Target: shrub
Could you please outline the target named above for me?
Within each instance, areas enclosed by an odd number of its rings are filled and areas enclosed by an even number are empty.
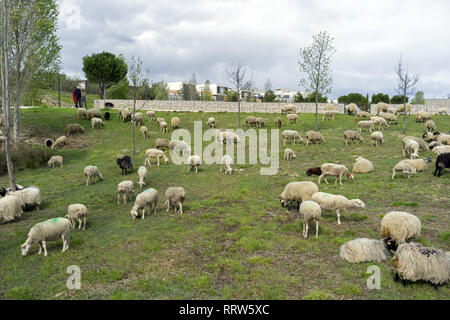
[[[48,161],[53,154],[53,150],[47,148],[43,146],[38,146],[27,144],[18,144],[13,147],[12,152],[12,159],[14,166],[15,170],[35,169],[40,168],[46,166]],[[4,175],[7,174],[6,154],[5,151],[0,151],[0,159],[3,159],[0,162],[0,175]]]

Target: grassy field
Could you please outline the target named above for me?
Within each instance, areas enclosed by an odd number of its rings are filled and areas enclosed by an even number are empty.
[[[437,291],[428,283],[415,283],[405,287],[395,281],[392,262],[352,264],[339,260],[339,246],[349,240],[360,237],[379,238],[379,224],[383,215],[392,210],[406,211],[418,216],[422,223],[422,235],[417,242],[450,251],[449,211],[450,205],[450,174],[447,170],[440,179],[433,177],[435,157],[430,151],[420,154],[434,159],[429,169],[408,180],[399,174],[395,181],[391,180],[392,168],[401,158],[400,124],[384,131],[386,141],[381,148],[370,148],[369,132],[364,132],[365,143],[345,146],[342,131],[356,128],[357,118],[337,114],[335,121],[320,122],[320,130],[327,140],[326,144],[307,147],[303,144],[293,146],[298,158],[289,162],[282,160],[284,148],[280,147],[280,170],[276,176],[260,176],[261,165],[235,165],[234,168],[243,169],[230,176],[218,173],[219,165],[202,166],[198,174],[187,172],[187,167],[172,164],[148,167],[147,186],[159,190],[158,212],[140,220],[132,220],[129,214],[133,203],[116,205],[116,189],[119,182],[126,179],[138,180],[136,171],[126,177],[120,175],[115,159],[118,155],[131,154],[131,124],[118,121],[116,110],[102,130],[91,130],[88,120],[77,120],[75,109],[40,108],[24,110],[22,125],[28,140],[39,142],[65,134],[65,126],[70,123],[81,123],[86,129],[86,134],[70,138],[69,146],[54,152],[64,157],[64,168],[26,170],[17,173],[17,184],[39,186],[43,200],[40,212],[26,211],[19,222],[0,225],[0,299],[450,299],[450,292],[448,284]],[[313,238],[313,223],[308,240],[301,238],[302,222],[296,211],[288,212],[280,206],[279,197],[286,184],[292,181],[317,181],[317,176],[306,177],[305,170],[328,162],[337,162],[352,168],[354,160],[360,155],[374,162],[375,172],[365,175],[355,175],[354,184],[345,180],[342,187],[334,185],[334,179],[330,177],[330,185],[320,184],[321,191],[362,199],[366,204],[366,209],[353,209],[343,213],[339,227],[334,212],[323,212],[318,239]],[[28,257],[21,257],[20,246],[25,240],[30,227],[45,219],[66,216],[68,204],[83,203],[90,209],[86,231],[72,231],[69,251],[61,253],[62,241],[47,243],[49,257],[37,256],[38,246],[33,246]],[[215,117],[219,128],[236,128],[237,113],[177,113],[183,127],[192,131],[194,119],[205,122],[210,115]],[[183,186],[187,194],[183,215],[167,214],[163,208],[165,190],[172,186]],[[136,166],[144,164],[144,151],[153,145],[156,137],[170,138],[172,132],[161,134],[155,123],[144,122],[151,132],[148,140],[137,134],[137,154],[132,157]],[[67,269],[71,264],[81,267],[81,290],[66,289]],[[381,290],[366,289],[367,269],[371,264],[381,267]],[[85,165],[97,165],[105,180],[86,187],[83,172]],[[299,114],[299,125],[283,125],[283,129],[296,129],[303,137],[313,124],[314,114]],[[424,125],[415,123],[412,116],[408,118],[408,133],[418,137],[424,132]],[[438,129],[443,132],[450,130],[449,117],[433,116]],[[264,117],[267,128],[274,128],[274,114],[252,114]],[[157,116],[170,120],[175,113],[157,112]],[[0,185],[7,185],[7,176],[2,176]]]

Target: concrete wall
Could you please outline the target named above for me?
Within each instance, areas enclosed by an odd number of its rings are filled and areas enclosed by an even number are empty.
[[[412,114],[414,114],[418,111],[424,111],[428,112],[433,115],[433,114],[437,114],[437,110],[446,106],[438,105],[411,105],[411,110]],[[376,114],[377,110],[376,105],[371,105],[370,113],[372,114]],[[390,103],[389,108],[396,109],[400,106],[399,104],[395,105]],[[450,106],[446,107],[447,109],[447,114],[449,114],[450,116]]]

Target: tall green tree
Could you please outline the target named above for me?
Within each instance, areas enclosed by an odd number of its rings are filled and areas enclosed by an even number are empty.
[[[339,103],[347,104],[354,103],[360,108],[363,110],[367,111],[370,107],[368,97],[363,95],[359,93],[349,93],[348,95],[339,97],[338,100]]]
[[[103,51],[102,53],[95,53],[90,56],[83,57],[83,67],[82,69],[88,81],[98,83],[99,88],[99,92],[101,99],[106,99],[106,91],[107,87],[120,81],[127,75],[128,68],[124,58],[122,55],[117,56],[111,53]]]
[[[423,91],[418,91],[415,95],[414,99],[411,102],[411,104],[418,104],[422,105],[425,104],[424,93]]]
[[[266,91],[265,91],[263,100],[261,101],[264,102],[274,102],[276,98],[276,96],[272,90],[270,89]]]
[[[152,84],[152,100],[168,100],[169,92],[169,88],[166,82],[165,81],[161,81]]]
[[[202,93],[201,100],[204,101],[212,101],[214,100],[213,97],[210,87],[210,81],[208,80],[205,81],[204,89]]]
[[[409,101],[409,97],[403,97],[403,95],[394,95],[393,97],[392,95],[390,102],[393,104],[401,104],[405,101],[407,102]]]
[[[124,99],[122,100],[130,99],[130,92],[128,79],[125,76],[125,78],[121,80],[116,84],[111,85],[107,90],[107,96],[111,99]]]
[[[377,94],[373,94],[371,98],[371,104],[378,104],[379,102],[383,102],[388,104],[390,103],[390,99],[388,94],[379,93]]]
[[[305,102],[304,98],[301,92],[299,92],[295,95],[294,99],[294,103],[300,103]]]
[[[318,111],[319,95],[325,95],[331,92],[332,86],[331,59],[336,50],[333,44],[333,38],[325,31],[323,31],[313,36],[313,41],[311,45],[303,48],[300,51],[300,61],[299,59],[300,72],[305,75],[300,81],[300,85],[304,87],[307,91],[314,93],[316,106],[315,119],[315,130],[318,131]]]

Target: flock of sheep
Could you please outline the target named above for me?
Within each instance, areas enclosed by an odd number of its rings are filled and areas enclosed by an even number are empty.
[[[405,212],[390,212],[382,219],[380,229],[382,240],[375,240],[363,238],[350,241],[340,247],[340,258],[352,263],[367,261],[380,261],[390,258],[390,252],[395,252],[393,262],[396,273],[401,279],[413,281],[424,280],[438,286],[450,281],[450,255],[438,249],[422,247],[419,243],[409,242],[420,235],[421,224],[419,219],[413,215]],[[322,210],[336,211],[337,223],[341,224],[340,213],[350,208],[365,208],[365,203],[359,199],[348,199],[342,195],[319,192],[319,186],[322,179],[328,184],[327,177],[336,177],[335,184],[339,181],[341,187],[343,177],[353,181],[353,175],[344,165],[333,163],[324,163],[319,167],[307,169],[306,175],[319,175],[317,184],[309,181],[292,182],[287,185],[280,196],[281,206],[290,209],[297,203],[300,214],[303,218],[303,237],[307,239],[310,220],[315,222],[315,237],[319,236],[319,226]],[[429,114],[418,111],[416,121],[425,121],[425,132],[422,138],[410,136],[404,137],[402,141],[402,153],[411,157],[397,163],[393,169],[392,180],[397,173],[403,173],[406,177],[426,169],[431,161],[429,157],[419,159],[419,151],[432,149],[437,156],[435,175],[440,176],[443,169],[450,167],[450,135],[435,131],[436,127]],[[37,243],[47,256],[46,241],[63,239],[63,252],[69,248],[69,239],[70,229],[75,227],[78,221],[78,229],[85,229],[88,211],[84,204],[70,204],[66,218],[55,218],[36,224],[31,228],[26,241],[22,246],[22,254],[27,255],[32,243]],[[347,113],[355,115],[360,119],[366,119],[358,122],[356,130],[345,130],[344,139],[346,145],[351,141],[363,142],[362,131],[368,128],[372,146],[381,147],[383,143],[383,130],[398,122],[395,113],[404,112],[403,105],[392,111],[386,104],[381,103],[377,106],[378,116],[372,116],[366,112],[357,112],[357,105],[346,106]],[[200,156],[192,155],[190,146],[183,141],[171,141],[159,137],[155,142],[155,147],[146,150],[144,165],[139,167],[137,171],[139,179],[137,183],[141,189],[146,185],[147,165],[151,166],[150,159],[155,158],[159,167],[161,160],[167,164],[169,160],[163,151],[172,150],[189,155],[187,159],[188,171],[195,169],[196,174],[202,162]],[[23,207],[34,204],[39,211],[40,191],[35,186],[14,192],[3,192],[0,202],[0,224],[20,218]],[[158,191],[152,187],[138,194],[130,213],[131,217],[144,219],[147,207],[149,215],[152,209],[156,212],[158,200]],[[281,135],[285,146],[287,141],[310,144],[326,142],[321,133],[316,131],[306,131],[306,143],[297,130],[284,130]],[[185,190],[181,187],[169,187],[165,194],[165,205],[168,212],[172,206],[176,212],[183,213],[183,204],[186,197]],[[123,122],[130,121],[132,125],[138,126],[144,139],[148,139],[148,127],[144,126],[144,115],[140,112],[133,113],[127,109],[120,109],[119,117]],[[78,117],[90,120],[93,129],[104,127],[101,110],[97,109],[77,109]],[[125,204],[132,199],[135,192],[133,180],[124,180],[117,185],[117,204],[122,196]],[[239,136],[224,129],[217,129],[216,142],[233,144],[241,142]],[[374,171],[374,165],[368,160],[358,156],[353,167],[353,173],[368,173]],[[168,123],[162,118],[157,118],[154,111],[149,111],[145,114],[149,124],[155,122],[162,133],[168,133]],[[102,181],[103,177],[98,168],[91,165],[83,169],[87,187],[93,178]],[[122,171],[122,175],[134,170],[134,165],[130,156],[124,156],[116,160],[117,164]],[[297,123],[298,119],[295,106],[286,106],[281,110],[289,123]],[[247,127],[261,128],[265,126],[264,118],[247,117],[245,122]],[[225,174],[232,174],[233,170],[231,166],[233,160],[228,154],[222,158],[220,173],[225,165]],[[67,144],[67,136],[62,136],[54,141],[48,139],[45,143],[48,147],[57,148]],[[69,124],[66,129],[67,135],[84,133],[85,129],[80,124]],[[48,167],[63,166],[63,156],[53,156],[48,162]],[[322,121],[334,119],[333,106],[329,105],[324,111]],[[285,161],[296,159],[295,152],[287,147],[283,152]],[[173,117],[170,122],[172,129],[180,128],[181,123],[179,117]],[[215,128],[216,120],[211,116],[207,121],[208,127]],[[281,129],[283,122],[280,117],[276,117],[274,121],[276,127]],[[111,114],[107,111],[104,116],[105,120],[110,120]],[[407,112],[411,111],[407,104]]]

